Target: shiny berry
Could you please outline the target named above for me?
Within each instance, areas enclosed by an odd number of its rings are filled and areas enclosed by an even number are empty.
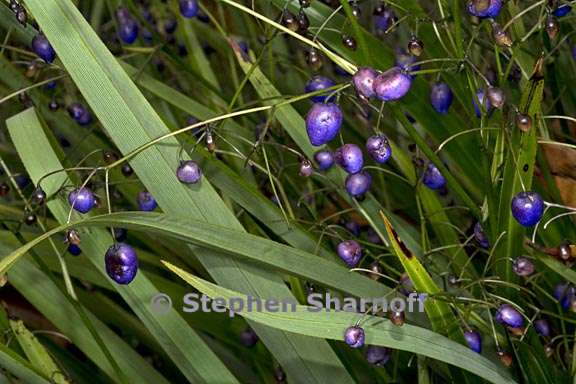
[[[118,156],[115,152],[111,151],[104,151],[103,154],[103,159],[106,164],[111,164],[118,160]]]
[[[550,40],[554,40],[557,36],[559,32],[560,28],[559,24],[557,20],[554,16],[548,16],[545,23],[545,28],[547,33]]]
[[[491,105],[496,108],[501,109],[506,101],[506,97],[503,90],[499,88],[495,87],[489,87],[486,93],[486,95]]]
[[[23,26],[26,27],[28,19],[28,16],[26,10],[21,6],[20,5],[16,13],[16,18],[19,23]]]
[[[357,326],[351,326],[345,330],[344,336],[344,340],[346,344],[353,348],[360,348],[364,346],[365,340],[365,332],[361,327]]]
[[[361,172],[353,174],[348,175],[345,182],[345,187],[348,194],[353,197],[357,197],[364,196],[368,191],[371,185],[372,179],[369,173],[365,171],[361,171]]]
[[[470,349],[477,353],[481,353],[482,349],[482,339],[480,333],[476,331],[472,330],[467,330],[464,334],[465,339]]]
[[[433,107],[438,113],[446,115],[453,101],[453,94],[451,90],[447,84],[442,82],[438,82],[433,85],[431,91],[430,96],[430,100]]]
[[[199,182],[202,176],[202,172],[200,167],[195,161],[190,160],[186,161],[182,161],[177,169],[176,174],[179,181],[185,184],[195,184]]]
[[[74,244],[69,244],[67,250],[71,255],[75,256],[79,256],[82,252],[81,248],[78,245]]]
[[[295,15],[291,12],[287,10],[285,10],[282,15],[281,24],[285,27],[294,32],[298,31],[300,27],[298,23],[298,21]]]
[[[386,163],[389,159],[391,157],[392,151],[390,144],[387,138],[383,135],[375,135],[368,138],[366,142],[366,149],[368,153],[377,163],[382,164]]]
[[[481,222],[477,222],[474,227],[474,237],[480,246],[481,247],[485,249],[489,248],[490,245],[489,240],[484,231],[480,223]]]
[[[333,103],[324,104],[322,103],[315,103],[308,113],[306,119],[306,125],[308,136],[312,145],[316,146],[320,146],[327,143],[335,138],[339,132],[343,117],[343,114],[339,106]]]
[[[71,206],[77,211],[81,213],[86,213],[90,211],[94,207],[95,203],[95,198],[91,190],[85,187],[81,187],[83,188],[78,188],[69,193],[68,197],[68,201]]]
[[[0,196],[2,197],[7,196],[10,190],[10,186],[6,183],[4,182],[0,184]]]
[[[323,171],[328,169],[332,167],[334,163],[334,157],[332,152],[327,150],[321,150],[317,152],[316,152],[314,156],[315,161],[318,165],[319,170]]]
[[[299,0],[300,7],[305,8],[306,8],[310,7],[311,3],[312,0]]]
[[[357,49],[357,43],[355,39],[351,36],[347,35],[343,35],[345,36],[342,36],[342,42],[343,44],[346,48],[351,50],[354,51]]]
[[[468,10],[471,15],[481,18],[496,18],[499,14],[501,10],[503,1],[501,0],[471,0],[468,4]]]
[[[46,201],[46,194],[43,190],[43,189],[39,187],[35,189],[32,194],[32,200],[35,204],[39,205],[43,205]]]
[[[369,99],[375,95],[374,88],[374,81],[378,75],[377,71],[371,68],[366,67],[364,68],[360,68],[354,75],[352,80],[355,88],[358,94],[365,99]]]
[[[127,163],[126,163],[122,165],[121,170],[122,174],[126,177],[128,177],[132,175],[133,174],[133,170],[131,166]]]
[[[25,216],[24,221],[25,224],[30,226],[35,224],[37,221],[37,216],[34,214],[30,213]]]
[[[345,144],[337,149],[334,153],[335,162],[340,166],[347,172],[351,174],[357,173],[362,169],[363,165],[363,155],[361,149],[355,144]]]
[[[512,365],[513,361],[513,356],[508,352],[501,350],[500,350],[497,352],[498,358],[500,361],[504,366],[509,367]]]
[[[131,44],[135,42],[138,36],[138,29],[139,31],[138,25],[132,18],[126,18],[128,19],[119,20],[118,27],[118,34],[120,38],[123,42],[127,44]]]
[[[322,58],[319,52],[314,48],[310,48],[305,54],[305,58],[307,63],[312,69],[316,71],[320,69],[321,68],[323,63]]]
[[[130,246],[124,243],[118,243],[110,246],[105,255],[105,265],[108,276],[117,283],[122,285],[129,284],[136,276],[138,269],[138,259],[135,250]]]
[[[310,22],[307,16],[303,10],[301,10],[296,17],[297,22],[299,27],[298,30],[299,33],[304,35],[307,32],[310,25]]]
[[[433,163],[429,163],[424,173],[422,181],[427,187],[433,190],[437,190],[440,189],[446,185],[446,180],[437,167]]]
[[[511,204],[512,214],[518,223],[526,227],[532,227],[540,221],[543,215],[544,209],[544,202],[542,198],[538,193],[529,191],[530,192],[520,192],[513,198]]]
[[[259,340],[259,338],[255,332],[250,328],[246,328],[245,330],[240,333],[240,343],[244,346],[248,348],[250,348],[256,345],[256,344]]]
[[[366,359],[369,364],[380,367],[385,365],[389,360],[391,356],[391,350],[385,347],[377,346],[369,346],[366,348],[365,355]]]
[[[516,275],[521,276],[528,276],[534,273],[535,268],[533,263],[528,259],[524,257],[518,257],[513,261],[512,268],[513,270]]]
[[[549,322],[545,319],[541,319],[534,321],[534,327],[537,333],[541,336],[547,337],[551,335],[551,331]]]
[[[516,125],[518,129],[525,133],[530,131],[532,127],[532,120],[530,116],[522,113],[517,113],[516,118]]]
[[[409,42],[407,48],[410,53],[415,56],[419,56],[423,53],[424,46],[423,42],[416,37],[414,35]]]
[[[69,243],[70,244],[74,244],[79,245],[81,241],[80,235],[79,235],[78,231],[74,229],[71,229],[67,231],[65,237],[65,242]]]
[[[391,101],[400,99],[408,93],[412,84],[412,78],[399,67],[394,67],[378,75],[374,81],[374,91],[379,99],[383,101]]]
[[[32,50],[43,60],[48,63],[52,63],[56,57],[56,53],[48,40],[42,33],[37,33],[32,41]]]
[[[304,177],[309,177],[313,174],[314,170],[312,163],[307,159],[305,159],[301,161],[299,174]]]
[[[521,315],[519,311],[509,304],[504,304],[499,307],[496,313],[495,318],[496,321],[511,328],[519,328],[523,326],[524,320],[523,316]]]
[[[379,262],[377,261],[375,261],[370,264],[370,268],[369,268],[372,273],[369,274],[369,277],[374,280],[377,281],[382,273]]]
[[[489,98],[485,96],[485,94],[483,90],[478,90],[476,95],[476,99],[473,99],[473,104],[476,115],[479,119],[482,115],[482,112],[479,105],[482,105],[486,111],[490,114],[491,106],[490,100]]]
[[[553,15],[557,17],[563,17],[570,13],[571,9],[571,5],[567,4],[560,6],[554,10]]]
[[[504,48],[508,48],[512,47],[513,43],[512,39],[509,33],[502,28],[499,24],[493,22],[492,27],[492,36],[497,45]]]
[[[156,201],[150,192],[146,191],[142,191],[138,193],[137,200],[138,205],[140,210],[143,211],[152,211],[157,208],[157,203]]]
[[[306,84],[305,89],[305,93],[309,93],[318,91],[335,86],[335,82],[329,78],[324,76],[316,75],[309,80]],[[327,97],[326,95],[317,95],[311,97],[311,100],[316,103],[320,103],[325,101]]]
[[[199,8],[197,0],[180,0],[179,3],[179,8],[181,15],[187,18],[192,18],[196,16],[198,14]]]
[[[573,257],[571,245],[566,241],[563,241],[558,247],[558,257],[563,261],[568,261]]]
[[[388,312],[388,317],[392,324],[396,326],[403,326],[405,323],[405,315],[404,311],[396,311],[392,310]]]
[[[345,262],[348,267],[352,268],[356,267],[362,256],[362,249],[358,242],[354,240],[347,240],[339,243],[337,247],[337,252],[339,257]]]

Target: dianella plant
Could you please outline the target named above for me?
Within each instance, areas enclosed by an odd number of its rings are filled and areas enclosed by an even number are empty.
[[[333,383],[576,383],[576,94],[576,1],[565,0],[0,0],[0,383]]]

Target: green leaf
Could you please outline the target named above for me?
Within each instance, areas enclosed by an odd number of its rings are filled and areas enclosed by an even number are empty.
[[[438,334],[422,328],[406,324],[400,328],[379,317],[347,312],[321,311],[317,312],[311,311],[309,307],[298,305],[295,311],[290,310],[286,312],[254,311],[245,311],[238,314],[264,324],[291,332],[334,340],[342,340],[345,329],[359,321],[366,334],[366,344],[383,346],[412,352],[451,364],[471,372],[493,383],[515,383],[504,368],[465,347]],[[201,292],[212,298],[222,298],[226,300],[233,298],[240,298],[247,300],[246,296],[240,293],[223,288],[196,277],[169,263],[163,262],[169,269]]]
[[[0,344],[0,366],[24,381],[31,384],[49,384],[51,383],[50,379],[44,377],[40,371],[39,371],[27,361],[23,358],[1,343]]]
[[[24,351],[28,359],[34,367],[36,367],[45,377],[49,377],[55,383],[60,384],[69,383],[65,375],[56,364],[45,348],[25,326],[21,320],[10,320],[10,324],[13,332],[18,342]]]

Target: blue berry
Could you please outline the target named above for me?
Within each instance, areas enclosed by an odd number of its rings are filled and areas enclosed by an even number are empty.
[[[358,242],[354,240],[346,240],[338,244],[337,249],[338,256],[345,262],[348,267],[352,268],[356,267],[362,256],[362,249]]]
[[[392,8],[387,6],[378,6],[374,11],[374,25],[377,32],[382,33],[387,32],[392,26],[396,21],[396,16]]]
[[[179,181],[185,184],[195,184],[199,182],[202,176],[202,172],[200,167],[195,161],[189,160],[187,161],[182,161],[179,166],[176,172],[177,177]]]
[[[32,50],[43,60],[48,63],[52,63],[56,57],[56,53],[48,40],[42,33],[37,33],[32,41]]]
[[[344,340],[346,344],[353,348],[360,348],[364,346],[365,340],[365,332],[361,327],[357,326],[351,326],[345,330],[344,336]]]
[[[553,297],[557,299],[560,303],[563,309],[566,310],[570,307],[572,302],[576,297],[576,290],[571,284],[566,283],[562,284],[559,284],[555,286],[553,293]]]
[[[334,157],[332,152],[327,150],[321,150],[317,152],[316,152],[314,156],[315,161],[318,165],[319,170],[323,171],[329,169],[333,166],[334,162]]]
[[[528,259],[524,257],[517,257],[513,262],[512,268],[514,273],[519,276],[528,276],[534,273],[535,268],[533,263]]]
[[[252,328],[247,327],[244,331],[241,332],[240,337],[240,341],[242,345],[248,348],[254,347],[259,340],[259,338],[257,335],[252,329]]]
[[[534,327],[537,333],[541,336],[547,337],[551,335],[551,331],[549,322],[545,319],[541,319],[534,321]]]
[[[71,206],[77,211],[84,214],[90,211],[94,207],[95,203],[95,198],[91,190],[85,187],[81,187],[83,188],[78,188],[70,192],[68,196],[68,201]]]
[[[447,84],[442,82],[438,82],[433,85],[431,90],[430,99],[431,103],[433,107],[438,113],[446,115],[453,101],[453,94],[451,90]]]
[[[527,227],[532,227],[540,221],[543,215],[544,209],[544,202],[542,198],[538,193],[529,191],[530,192],[520,192],[512,199],[511,206],[513,216],[520,225]]]
[[[392,150],[388,140],[384,135],[375,135],[368,138],[366,142],[366,148],[368,153],[377,163],[382,164],[387,162],[391,156]]]
[[[477,117],[480,118],[482,114],[480,107],[481,104],[490,116],[491,113],[491,109],[492,107],[490,101],[488,97],[485,97],[485,94],[483,90],[478,90],[476,95],[476,99],[473,99],[473,104],[475,112]]]
[[[179,7],[181,15],[187,18],[192,18],[198,15],[199,8],[197,0],[180,0],[179,3]]]
[[[142,191],[138,193],[137,202],[140,210],[143,211],[152,211],[157,208],[157,203],[153,196],[152,196],[150,192],[146,191]]]
[[[305,93],[309,93],[318,91],[326,89],[334,86],[335,82],[329,78],[320,75],[316,75],[309,80],[305,86]],[[311,97],[311,100],[316,103],[322,103],[327,99],[327,95],[317,95]]]
[[[479,5],[477,0],[471,0],[468,4],[468,10],[471,15],[481,18],[496,18],[499,14],[501,10],[503,1],[501,0],[496,0],[482,1],[488,4],[484,5]]]
[[[433,190],[437,190],[442,188],[446,185],[446,180],[437,167],[433,163],[429,163],[424,173],[423,178],[423,183],[429,188]]]
[[[484,231],[480,223],[481,222],[477,222],[474,227],[474,235],[475,239],[481,247],[485,249],[489,248],[490,245],[489,240]]]
[[[69,244],[67,250],[71,255],[75,256],[79,256],[81,253],[82,252],[80,248],[77,244]]]
[[[132,18],[125,19],[119,20],[118,27],[119,28],[118,33],[119,36],[122,41],[127,44],[131,44],[134,43],[138,36],[138,29],[139,31],[138,25]]]
[[[355,88],[357,92],[361,97],[365,99],[369,99],[375,95],[374,88],[374,81],[378,75],[377,71],[371,68],[360,68],[354,75],[352,80]]]
[[[105,265],[108,276],[117,283],[122,285],[129,284],[136,276],[138,269],[138,259],[135,250],[130,246],[124,243],[118,243],[110,246],[105,255]]]
[[[571,5],[567,4],[560,6],[554,10],[553,15],[557,17],[562,17],[567,15],[572,10]]]
[[[470,349],[477,353],[481,353],[482,349],[482,338],[479,332],[472,330],[467,330],[464,334],[465,339]]]
[[[508,304],[503,304],[498,309],[495,316],[495,320],[499,323],[503,324],[511,328],[519,328],[523,326],[524,319],[520,312],[513,307],[512,305]]]
[[[366,349],[365,356],[368,363],[379,367],[384,366],[389,360],[391,356],[391,350],[385,347],[377,346],[368,346]]]
[[[337,149],[334,154],[335,162],[340,166],[347,172],[351,174],[358,173],[362,169],[363,165],[363,155],[361,149],[357,145],[353,144],[345,144]]]
[[[379,99],[383,101],[392,101],[400,99],[406,95],[410,89],[412,82],[412,78],[405,71],[398,67],[394,67],[378,75],[374,81],[374,91]]]
[[[90,113],[81,103],[72,103],[68,108],[68,112],[71,118],[73,118],[79,125],[84,126],[91,124],[92,118]]]
[[[360,235],[360,226],[357,222],[353,220],[348,220],[344,225],[347,230],[353,234],[353,235],[358,236]]]
[[[320,146],[329,142],[337,136],[343,119],[343,114],[339,106],[333,103],[324,104],[322,103],[315,103],[308,113],[306,119],[306,125],[307,131],[311,144],[315,146]]]
[[[361,172],[353,174],[348,175],[345,182],[345,186],[347,193],[353,197],[360,197],[365,195],[368,191],[371,185],[372,179],[369,173],[365,171],[361,171]]]

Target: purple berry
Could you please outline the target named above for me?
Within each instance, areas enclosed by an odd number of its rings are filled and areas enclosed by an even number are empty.
[[[544,209],[544,202],[542,198],[538,193],[529,191],[530,192],[520,192],[512,199],[511,206],[513,216],[520,225],[527,227],[532,227],[540,221],[543,215]]]
[[[140,210],[143,211],[152,211],[157,208],[157,203],[156,201],[150,192],[146,191],[142,191],[138,193],[137,200],[138,205]]]
[[[374,365],[380,367],[384,366],[389,360],[391,356],[391,350],[385,347],[377,346],[371,346],[366,347],[365,355],[366,359],[369,364]]]
[[[378,75],[377,71],[371,68],[360,68],[354,75],[352,80],[355,88],[358,94],[365,99],[369,99],[375,95],[373,83]]]
[[[309,93],[318,91],[326,89],[334,86],[335,82],[329,78],[320,75],[316,75],[310,79],[307,83],[305,87],[305,93]],[[311,97],[311,100],[316,103],[321,103],[325,101],[327,97],[326,95],[317,95]]]
[[[343,119],[343,114],[339,106],[333,103],[324,104],[322,103],[315,103],[308,113],[306,119],[306,125],[307,131],[311,144],[315,146],[320,146],[329,142],[337,136]]]
[[[256,344],[259,340],[259,338],[255,332],[250,328],[246,328],[245,330],[241,332],[240,337],[240,341],[242,345],[248,348],[250,348],[256,345]]]
[[[85,187],[81,187],[83,188],[78,188],[69,193],[68,197],[68,201],[71,206],[77,211],[84,214],[90,211],[94,207],[95,203],[95,198],[91,190]]]
[[[478,90],[476,95],[476,99],[473,99],[473,104],[476,115],[479,119],[482,115],[482,112],[480,108],[481,104],[490,116],[491,110],[492,106],[488,97],[485,97],[485,94],[483,90]]]
[[[82,252],[80,247],[76,244],[69,244],[67,250],[71,255],[75,256],[79,256],[81,253]]]
[[[319,170],[323,171],[329,169],[333,166],[334,162],[334,157],[332,152],[327,150],[321,150],[317,152],[316,152],[314,156],[314,158],[317,164],[318,164]]]
[[[353,268],[357,265],[360,260],[362,256],[362,249],[358,242],[354,240],[346,240],[338,244],[337,248],[337,252],[340,258],[346,263],[348,267]]]
[[[571,5],[567,4],[560,6],[554,10],[553,15],[557,17],[562,17],[567,15],[572,10]]]
[[[423,176],[423,183],[429,188],[433,190],[438,190],[445,186],[446,180],[435,165],[433,163],[429,163],[425,172]]]
[[[357,326],[351,326],[345,330],[344,337],[344,342],[352,348],[360,348],[364,346],[365,338],[365,332],[361,327]]]
[[[472,330],[467,330],[464,334],[465,339],[470,349],[477,353],[481,353],[482,347],[482,339],[480,333],[476,331]]]
[[[127,233],[127,229],[123,228],[118,228],[114,227],[113,230],[114,237],[117,242],[122,242],[126,240],[128,232]]]
[[[79,125],[84,126],[91,124],[92,118],[90,112],[83,105],[79,103],[72,103],[68,108],[68,112],[71,118],[73,118]]]
[[[477,222],[474,227],[474,235],[475,239],[481,247],[485,249],[489,248],[490,244],[488,238],[485,233],[480,223],[481,222]]]
[[[453,101],[453,94],[451,90],[447,84],[442,82],[438,82],[433,85],[431,90],[430,99],[431,103],[433,107],[438,113],[446,115]]]
[[[379,7],[375,10],[374,19],[374,24],[376,31],[381,33],[386,32],[392,27],[396,20],[396,16],[392,8],[387,6]]]
[[[192,18],[196,16],[198,14],[199,8],[197,0],[180,0],[179,3],[179,8],[181,15],[187,18]]]
[[[129,44],[134,43],[138,36],[138,24],[131,18],[128,18],[119,20],[118,25],[119,31],[118,29],[118,34],[120,38],[124,43]]]
[[[385,135],[375,135],[368,138],[366,142],[366,148],[369,155],[378,163],[382,164],[386,163],[391,156],[392,150],[388,140]]]
[[[471,15],[481,18],[496,18],[499,14],[502,7],[503,0],[490,0],[487,6],[481,7],[477,5],[477,1],[471,0],[468,4],[468,10]]]
[[[534,327],[537,333],[541,336],[547,337],[550,336],[551,332],[550,326],[549,322],[545,319],[540,319],[535,321],[534,322]]]
[[[367,233],[367,238],[370,243],[375,244],[377,245],[382,244],[382,240],[376,231],[371,227],[369,227]]]
[[[307,159],[305,159],[301,161],[300,166],[300,170],[299,174],[304,177],[309,177],[313,174],[314,170],[312,163]]]
[[[32,50],[41,58],[48,63],[52,63],[56,57],[56,53],[48,40],[42,33],[37,33],[32,41]]]
[[[340,166],[347,172],[351,174],[358,173],[362,169],[363,165],[363,155],[361,149],[357,145],[353,144],[345,144],[337,149],[334,153],[335,162]]]
[[[515,274],[519,276],[528,276],[534,273],[535,268],[533,263],[528,259],[524,257],[517,257],[513,262],[512,268]]]
[[[195,184],[199,182],[202,176],[202,172],[200,167],[195,161],[190,160],[186,161],[182,161],[177,169],[176,174],[179,181],[185,184]]]
[[[398,290],[401,293],[407,297],[410,293],[415,292],[413,283],[409,276],[405,271],[400,277],[399,281]]]
[[[122,285],[129,284],[136,276],[138,269],[138,259],[135,250],[130,246],[124,243],[118,243],[109,247],[105,255],[105,265],[108,276],[117,283]]]
[[[524,320],[523,316],[521,315],[519,311],[515,309],[512,305],[508,304],[502,304],[496,312],[495,319],[497,322],[505,325],[511,328],[519,328],[523,326]]]
[[[400,99],[406,95],[410,89],[412,82],[412,78],[399,67],[394,67],[378,75],[374,81],[374,91],[379,99],[383,101],[392,101]]]
[[[418,71],[421,67],[419,64],[415,65],[417,58],[413,55],[406,51],[401,49],[396,52],[395,62],[396,66],[408,72],[413,71]],[[408,75],[412,80],[416,77],[413,75]]]
[[[348,221],[344,224],[344,225],[347,230],[353,234],[353,235],[358,236],[360,235],[360,226],[356,221],[352,220]]]
[[[345,182],[345,186],[347,193],[353,197],[359,197],[365,195],[368,191],[371,185],[372,179],[369,173],[365,171],[361,171],[361,172],[353,174],[348,175]]]
[[[570,307],[571,303],[576,297],[576,290],[571,284],[566,283],[562,284],[559,284],[554,287],[553,297],[557,299],[560,303],[563,309],[566,310]]]

